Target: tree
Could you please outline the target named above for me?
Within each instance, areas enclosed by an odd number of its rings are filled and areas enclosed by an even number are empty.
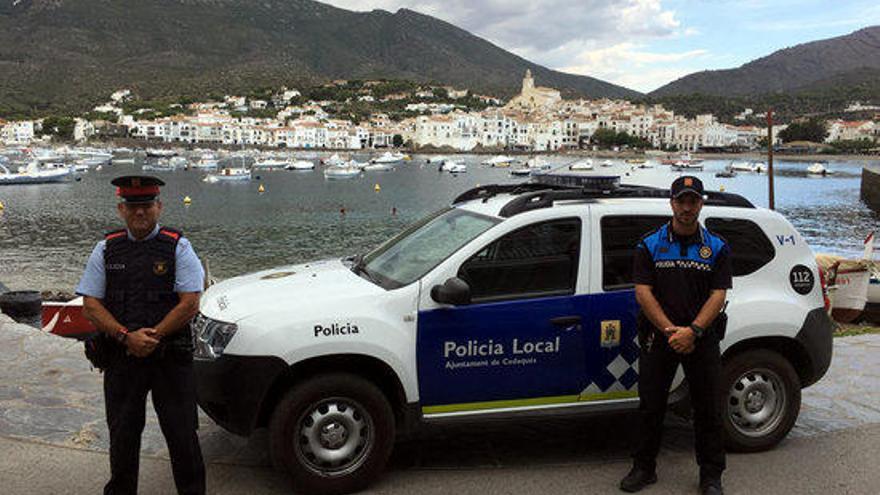
[[[828,135],[824,122],[818,119],[810,119],[805,121],[792,122],[788,127],[779,133],[779,137],[783,142],[802,141],[807,141],[819,143],[823,142]]]
[[[393,147],[398,148],[402,147],[404,143],[404,141],[402,135],[396,133],[393,137],[392,143]]]
[[[64,140],[69,140],[73,138],[75,123],[74,119],[72,117],[62,116],[52,116],[44,118],[42,126],[43,128],[43,134],[56,136]]]

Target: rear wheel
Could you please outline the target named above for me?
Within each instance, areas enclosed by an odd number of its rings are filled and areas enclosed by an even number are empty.
[[[737,354],[725,363],[723,375],[723,390],[725,394],[723,421],[726,437],[726,445],[729,450],[740,452],[754,452],[770,449],[780,442],[792,428],[798,416],[801,400],[801,386],[799,378],[790,362],[778,353],[763,348]]]
[[[315,377],[297,385],[286,394],[274,411],[270,424],[270,447],[273,463],[286,469],[292,476],[295,488],[302,493],[340,494],[360,490],[376,480],[382,472],[393,447],[395,434],[394,415],[388,400],[376,385],[355,375],[338,373]]]

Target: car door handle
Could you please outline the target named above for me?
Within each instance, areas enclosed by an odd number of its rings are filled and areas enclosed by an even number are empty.
[[[551,317],[550,322],[554,325],[560,327],[570,327],[581,324],[582,319],[580,316],[564,316],[552,318]]]

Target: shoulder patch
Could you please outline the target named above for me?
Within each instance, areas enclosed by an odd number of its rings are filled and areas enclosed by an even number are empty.
[[[125,236],[127,232],[123,229],[119,229],[121,230],[112,231],[106,234],[105,235],[105,240],[110,240]]]
[[[176,242],[181,238],[182,234],[181,232],[173,229],[163,227],[160,229],[159,234],[171,239]]]

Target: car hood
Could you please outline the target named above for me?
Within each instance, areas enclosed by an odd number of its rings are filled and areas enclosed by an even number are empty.
[[[280,267],[232,278],[211,286],[201,297],[200,312],[208,317],[221,321],[236,322],[253,315],[286,312],[297,307],[308,308],[324,303],[385,293],[384,289],[354,274],[348,265],[337,259]]]

